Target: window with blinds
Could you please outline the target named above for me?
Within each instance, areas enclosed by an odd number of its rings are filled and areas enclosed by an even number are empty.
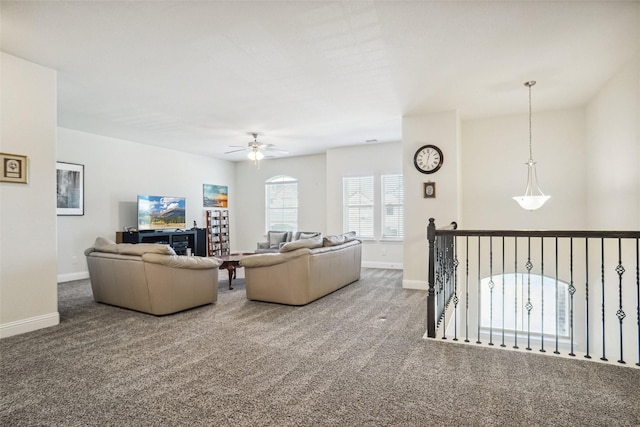
[[[296,231],[298,227],[298,183],[296,179],[288,176],[277,176],[265,181],[266,231],[272,230],[283,231]]]
[[[366,176],[362,177],[343,177],[343,205],[344,213],[343,226],[345,232],[351,231],[355,231],[358,237],[365,238],[374,238],[374,176]]]
[[[403,176],[399,174],[394,175],[382,175],[382,213],[381,217],[382,225],[382,238],[403,239],[404,221],[404,201]]]

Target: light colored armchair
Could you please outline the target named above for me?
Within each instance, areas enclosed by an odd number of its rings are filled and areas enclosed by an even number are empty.
[[[222,263],[221,259],[177,255],[169,245],[153,244],[117,244],[107,239],[98,238],[93,247],[85,250],[93,295],[95,301],[155,315],[169,314],[195,307],[216,302],[218,290],[218,269]]]

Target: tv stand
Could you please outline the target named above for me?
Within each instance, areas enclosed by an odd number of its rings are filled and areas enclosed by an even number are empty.
[[[198,245],[198,239],[196,231],[184,230],[177,231],[161,230],[145,230],[133,232],[116,232],[116,243],[130,243],[134,244],[141,243],[150,243],[167,244],[171,246],[178,255],[187,255],[187,249],[191,249],[192,253],[197,256],[206,256],[206,253],[203,253]]]

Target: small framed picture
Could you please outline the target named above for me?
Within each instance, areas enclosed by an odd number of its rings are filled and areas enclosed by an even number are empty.
[[[0,153],[0,160],[1,166],[0,177],[0,181],[4,182],[23,183],[28,183],[28,160],[26,156],[6,153]]]
[[[228,208],[228,186],[205,184],[203,184],[203,207]]]
[[[423,197],[426,198],[435,198],[436,196],[436,183],[434,182],[426,182],[425,184],[424,182],[423,193]]]
[[[61,162],[56,162],[57,190],[57,215],[84,215],[84,165]]]

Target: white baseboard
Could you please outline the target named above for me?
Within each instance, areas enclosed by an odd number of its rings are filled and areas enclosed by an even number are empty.
[[[402,285],[404,289],[427,290],[428,290],[428,285],[427,281],[413,280],[403,280]]]
[[[367,268],[388,269],[398,269],[402,270],[403,268],[403,264],[401,263],[395,263],[391,262],[387,263],[383,262],[362,262],[362,267]]]
[[[29,332],[57,325],[60,323],[59,318],[59,313],[57,312],[20,320],[0,325],[0,338],[4,338]]]
[[[77,280],[88,279],[89,275],[88,271],[83,271],[85,272],[80,272],[64,274],[61,274],[57,276],[57,283],[61,283],[66,282]]]

